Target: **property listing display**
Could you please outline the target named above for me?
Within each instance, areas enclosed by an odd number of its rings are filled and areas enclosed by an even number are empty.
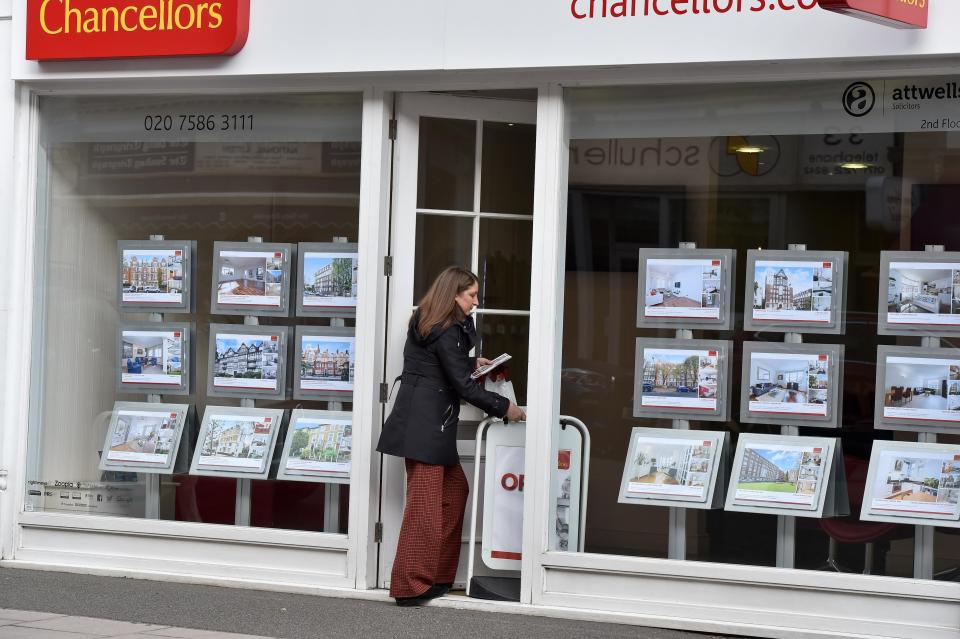
[[[760,505],[787,506],[815,508],[825,476],[823,472],[827,455],[832,453],[819,445],[794,445],[786,442],[776,443],[769,441],[748,441],[741,444],[741,449],[738,453],[739,466],[734,469],[732,492],[735,501]]]
[[[229,314],[274,315],[287,316],[288,310],[290,271],[290,262],[293,251],[292,245],[284,244],[214,242],[212,312]]]
[[[878,352],[878,398],[882,403],[882,422],[911,424],[918,422],[940,423],[945,425],[960,424],[960,352],[949,349],[911,349],[902,347],[890,349],[880,348]]]
[[[356,252],[327,252],[303,251],[302,292],[301,302],[303,309],[355,309],[357,305],[358,273],[358,260]]]
[[[748,395],[748,410],[754,415],[773,414],[827,417],[831,394],[830,386],[833,382],[830,378],[830,353],[794,353],[757,351],[744,354],[745,365],[749,367],[749,386],[745,391]]]
[[[295,356],[297,363],[294,367],[294,397],[298,399],[336,401],[351,401],[355,376],[355,342],[354,329],[343,327],[301,326],[296,328],[296,343]]]
[[[660,348],[644,347],[642,351],[642,377],[639,381],[640,406],[695,411],[700,410],[713,411],[718,409],[719,351],[706,349]]]
[[[644,308],[644,316],[652,318],[720,319],[721,307],[721,259],[655,259],[651,258],[646,261]]]
[[[121,302],[142,305],[156,305],[160,310],[165,306],[182,306],[185,301],[185,250],[181,248],[125,248],[121,245]]]
[[[864,501],[864,511],[869,514],[881,516],[938,519],[953,521],[960,521],[960,447],[943,445],[913,445],[879,441],[874,443],[869,480]]]
[[[274,391],[281,390],[278,380],[283,342],[281,333],[272,334],[250,333],[220,330],[211,332],[211,339],[214,345],[213,356],[210,366],[213,388],[219,389],[241,390],[245,389]]]
[[[189,410],[188,405],[126,402],[117,402],[112,413],[100,459],[100,469],[150,473],[168,473],[173,472],[182,432]]]
[[[748,280],[748,289],[753,291],[752,304],[750,312],[752,319],[767,322],[799,322],[815,324],[828,324],[832,321],[834,265],[832,261],[758,260],[754,262],[753,278]]]
[[[191,473],[246,473],[260,475],[268,473],[274,438],[280,425],[282,410],[271,413],[255,409],[225,411],[223,407],[209,406],[206,410],[200,435],[198,439]]]
[[[647,503],[654,500],[706,502],[711,491],[723,445],[723,437],[714,432],[676,431],[644,428],[634,428],[630,436],[630,442],[620,492],[620,503]]]
[[[339,479],[348,480],[351,469],[352,437],[352,422],[349,413],[331,413],[298,409],[293,412],[287,432],[287,438],[278,478],[293,479],[300,481]]]
[[[910,261],[890,261],[887,283],[887,289],[884,296],[886,300],[886,319],[888,324],[896,326],[935,327],[960,327],[960,262]]]
[[[121,387],[145,392],[178,390],[185,386],[187,360],[186,347],[189,334],[184,328],[159,325],[148,327],[144,325],[127,325],[120,328],[120,359],[119,366]]]

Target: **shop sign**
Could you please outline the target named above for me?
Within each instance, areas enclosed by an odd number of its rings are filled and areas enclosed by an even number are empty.
[[[491,557],[495,559],[521,560],[523,525],[524,453],[524,446],[496,446],[494,484],[492,488],[493,519],[491,547]]]
[[[42,61],[153,57],[203,56],[223,56],[237,54],[246,43],[249,27],[250,0],[27,0],[26,59]]]
[[[898,28],[912,29],[917,28],[926,29],[928,21],[929,0],[819,0],[819,5],[826,10],[835,12]]]

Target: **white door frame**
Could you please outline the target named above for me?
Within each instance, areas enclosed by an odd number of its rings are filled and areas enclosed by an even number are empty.
[[[394,191],[391,248],[393,259],[393,274],[391,278],[387,338],[386,377],[390,385],[402,371],[402,353],[407,331],[407,321],[414,305],[414,284],[419,146],[419,120],[421,116],[465,120],[509,122],[536,124],[536,104],[530,102],[445,95],[408,93],[399,95],[397,102],[397,137],[394,155]],[[383,541],[380,552],[378,587],[387,587],[395,553],[404,504],[405,478],[402,460],[384,455],[380,517],[383,527]],[[482,127],[477,127],[478,140],[475,167],[474,202],[472,216],[479,212],[480,174]],[[474,223],[473,254],[476,262],[478,226]],[[465,525],[465,539],[468,532]]]

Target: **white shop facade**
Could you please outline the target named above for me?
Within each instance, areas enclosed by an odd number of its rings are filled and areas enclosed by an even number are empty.
[[[951,525],[919,526],[858,520],[873,442],[960,444],[950,431],[875,429],[874,400],[906,401],[892,389],[875,389],[878,345],[920,345],[914,337],[877,336],[881,251],[960,250],[954,203],[960,194],[960,50],[955,33],[960,7],[933,2],[928,29],[900,30],[823,11],[813,1],[637,3],[633,15],[585,2],[373,3],[361,11],[348,3],[252,1],[247,43],[233,56],[171,57],[37,62],[25,57],[30,1],[0,0],[0,64],[11,72],[0,96],[2,208],[0,496],[0,554],[3,565],[385,600],[403,505],[403,465],[374,451],[389,405],[380,395],[400,372],[407,317],[435,273],[452,262],[468,265],[482,278],[477,322],[483,356],[512,353],[511,379],[528,416],[522,467],[523,529],[516,548],[519,603],[447,597],[443,605],[758,636],[960,637],[960,549]],[[791,247],[848,253],[842,333],[803,336],[842,354],[834,424],[801,426],[792,436],[834,438],[853,514],[845,520],[710,508],[680,508],[618,501],[633,428],[693,428],[723,434],[731,456],[741,436],[780,434],[783,421],[740,420],[740,393],[764,394],[785,374],[784,393],[801,392],[793,370],[741,382],[743,341],[783,342],[783,331],[744,328],[745,291],[763,288],[744,276],[747,250]],[[638,323],[638,250],[675,248],[736,249],[727,290],[731,325],[698,327],[682,337],[730,341],[725,419],[678,424],[664,414],[635,417],[634,397],[660,379],[636,368],[636,338],[673,339],[677,331]],[[180,455],[257,459],[258,474],[209,473],[175,463],[162,474],[101,466],[110,450],[160,454],[151,438],[116,426],[117,401],[186,406]],[[557,462],[564,436],[561,415],[583,421],[590,433],[588,508],[581,502],[583,548],[558,543]],[[334,411],[351,430],[294,440],[279,429],[243,434],[206,421],[217,408],[270,410],[286,423],[292,410]],[[123,242],[160,241],[187,241],[189,261],[163,278],[125,281]],[[356,305],[310,313],[326,279],[308,261],[338,252],[354,255],[345,289]],[[189,307],[158,313],[123,306],[124,293],[153,293],[189,278]],[[121,381],[154,370],[158,376],[190,374],[182,392],[135,392]],[[157,319],[189,336],[172,351],[137,341],[138,329]],[[463,411],[460,438],[464,467],[472,477],[478,416]],[[346,474],[283,474],[298,453],[304,462],[345,463]],[[279,309],[224,304],[222,294],[285,297]],[[229,262],[250,238],[262,239],[266,263]],[[681,281],[665,281],[648,295],[683,302]],[[931,377],[913,386],[915,399],[936,400],[940,383]],[[916,300],[935,305],[936,285],[911,278]],[[222,391],[230,356],[229,376],[252,393]],[[656,473],[658,463],[646,456],[643,473]],[[941,476],[942,503],[955,499]],[[703,305],[723,293],[704,289]],[[945,313],[960,305],[951,291]]]

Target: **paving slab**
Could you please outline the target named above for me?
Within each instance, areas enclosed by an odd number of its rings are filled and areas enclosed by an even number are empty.
[[[37,621],[63,616],[63,615],[47,612],[41,612],[0,608],[0,619],[22,622]]]
[[[161,629],[163,626],[87,617],[71,616],[62,616],[56,618],[37,621],[23,622],[17,625],[22,627],[65,632],[73,632],[101,637],[109,637],[124,634],[132,634]]]
[[[0,627],[0,639],[100,639],[101,635],[96,635],[32,628],[14,625]]]
[[[157,639],[159,638],[168,639],[263,639],[263,637],[245,634],[239,634],[216,631],[201,630],[172,627],[146,633],[141,636],[147,639]]]

